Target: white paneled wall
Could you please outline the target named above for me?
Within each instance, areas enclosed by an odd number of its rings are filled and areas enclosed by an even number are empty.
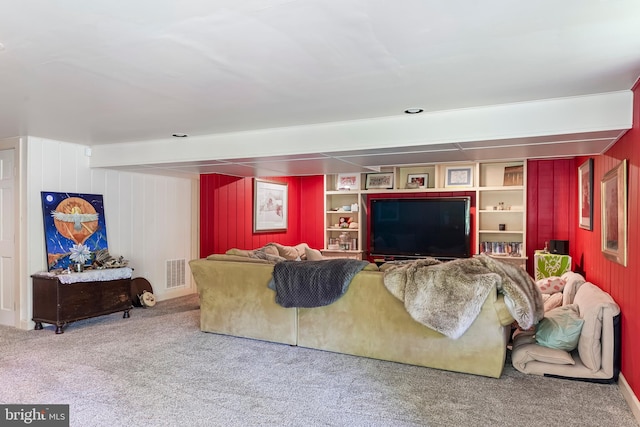
[[[183,259],[187,262],[197,256],[197,225],[193,223],[197,216],[194,211],[197,207],[197,180],[141,174],[89,167],[89,159],[85,154],[85,146],[29,136],[27,140],[27,167],[28,173],[26,189],[27,211],[27,270],[29,275],[46,269],[46,254],[40,191],[51,191],[102,194],[104,199],[105,213],[109,251],[114,256],[125,256],[134,270],[134,277],[144,277],[150,281],[159,300],[196,292],[187,267],[185,287],[166,289],[166,260]],[[21,321],[28,323],[31,317],[31,280],[27,277],[24,282],[21,303]]]

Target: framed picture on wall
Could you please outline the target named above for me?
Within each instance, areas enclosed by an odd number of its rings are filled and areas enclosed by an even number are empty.
[[[602,228],[601,241],[602,251],[604,256],[612,261],[626,266],[627,262],[627,161],[625,159],[617,166],[605,174],[601,182],[601,197],[602,219],[601,230]]]
[[[48,271],[68,268],[75,264],[85,265],[91,263],[91,259],[98,250],[108,250],[103,195],[94,194],[51,192],[45,191],[41,192]]]
[[[336,186],[337,190],[358,190],[360,187],[360,173],[349,173],[347,174],[338,174]]]
[[[445,183],[445,187],[471,187],[473,184],[473,167],[467,166],[463,167],[447,167],[446,170]]]
[[[407,179],[407,188],[427,188],[429,181],[429,174],[425,173],[426,174],[408,174]]]
[[[590,231],[594,228],[592,224],[593,218],[593,159],[591,158],[578,167],[578,173],[579,205],[579,227]]]
[[[392,189],[394,184],[393,183],[394,173],[372,173],[366,175],[366,189]]]
[[[288,227],[288,184],[268,181],[258,179],[254,179],[254,193],[253,232],[260,232],[286,231]]]

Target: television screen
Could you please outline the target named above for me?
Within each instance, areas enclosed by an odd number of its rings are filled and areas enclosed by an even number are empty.
[[[426,256],[445,259],[470,257],[470,197],[453,197],[451,198],[423,198],[377,199],[371,200],[370,223],[370,252],[372,256],[379,255],[410,258]]]

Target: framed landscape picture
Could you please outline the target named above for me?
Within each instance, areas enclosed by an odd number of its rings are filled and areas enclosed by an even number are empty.
[[[283,231],[287,230],[288,224],[288,184],[255,179],[254,182],[254,211],[253,216],[254,222],[253,232]]]
[[[627,161],[625,159],[617,166],[605,174],[601,182],[602,233],[601,238],[602,251],[604,256],[612,261],[616,262],[625,266],[627,265]]]

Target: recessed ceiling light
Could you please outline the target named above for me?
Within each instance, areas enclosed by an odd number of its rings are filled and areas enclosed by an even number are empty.
[[[405,110],[404,109],[404,113],[409,114],[418,114],[423,112],[424,110],[420,108],[409,108]]]
[[[174,137],[179,138],[183,138],[188,137],[188,135],[184,133],[175,133],[171,135]]]

